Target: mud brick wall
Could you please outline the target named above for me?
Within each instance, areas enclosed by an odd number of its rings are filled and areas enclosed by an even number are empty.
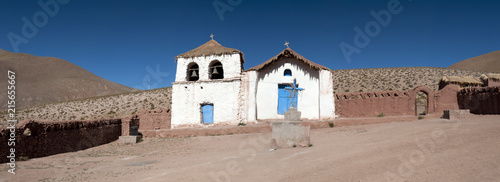
[[[415,105],[416,94],[421,91],[427,94],[427,108],[426,113],[430,114],[441,113],[445,110],[449,110],[458,109],[456,93],[459,89],[453,86],[447,86],[441,90],[437,91],[432,91],[428,88],[424,86],[419,86],[411,90],[405,91],[387,91],[369,92],[347,93],[339,93],[335,95],[336,114],[343,118],[362,117],[376,117],[383,112],[385,116],[405,116],[416,115]]]
[[[376,117],[383,112],[385,116],[410,115],[415,113],[415,111],[411,109],[413,107],[411,101],[410,93],[406,91],[396,92],[389,91],[387,92],[371,92],[349,93],[340,93],[335,95],[335,99],[336,113],[341,117]]]
[[[159,131],[171,129],[171,109],[155,109],[153,110],[142,110],[137,114],[123,118],[122,119],[122,136],[126,136],[130,135],[130,127],[137,126],[139,134],[145,137],[156,137],[156,133]]]
[[[140,119],[139,122],[139,130],[153,130],[166,129],[170,129],[171,127],[171,116],[170,109],[157,109],[153,110],[145,110],[138,114]]]
[[[467,88],[462,90],[457,93],[458,103],[460,109],[470,109],[470,112],[476,114],[500,114],[500,86],[493,87],[483,87]]]
[[[83,121],[41,121],[27,120],[19,122],[16,126],[15,130],[16,136],[15,135],[16,143],[15,147],[16,161],[21,157],[33,158],[47,156],[56,154],[81,150],[111,142],[117,140],[121,133],[121,119],[99,119],[101,120]],[[7,157],[10,153],[9,151],[11,147],[7,145],[10,133],[9,129],[5,128],[0,128],[0,136],[0,163],[9,162]]]

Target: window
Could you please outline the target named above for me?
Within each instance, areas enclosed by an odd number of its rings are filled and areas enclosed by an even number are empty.
[[[186,77],[187,75],[187,79],[185,80],[192,81],[197,81],[199,78],[199,66],[195,63],[190,63],[188,66],[187,72]]]
[[[292,76],[292,73],[290,69],[286,69],[284,72],[284,76]]]
[[[220,61],[215,60],[210,64],[209,71],[210,75],[210,79],[223,79],[224,77],[224,73],[223,66]]]

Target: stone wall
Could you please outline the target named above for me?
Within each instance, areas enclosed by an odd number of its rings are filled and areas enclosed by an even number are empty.
[[[470,113],[479,114],[500,114],[500,86],[493,87],[467,88],[459,91],[457,95],[459,108],[462,109],[469,109]]]
[[[15,129],[15,155],[17,160],[21,157],[36,158],[61,153],[77,151],[111,142],[117,140],[121,133],[121,119],[99,119],[101,120],[83,121],[41,121],[27,120],[17,123]],[[0,136],[0,163],[9,162],[6,156],[10,155],[10,148],[7,144],[11,134],[9,128],[0,128]]]
[[[432,91],[428,88],[424,86],[419,86],[413,89],[405,91],[387,91],[369,92],[347,93],[339,93],[335,95],[335,99],[336,113],[341,117],[347,118],[352,117],[376,117],[380,114],[384,113],[384,116],[405,116],[416,115],[415,105],[416,95],[419,92],[424,92],[427,96],[427,103],[426,114],[442,113],[445,110],[449,110],[458,109],[456,94],[458,90],[456,87],[448,86],[438,91]]]

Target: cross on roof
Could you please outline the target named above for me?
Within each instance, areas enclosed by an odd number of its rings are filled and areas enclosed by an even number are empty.
[[[289,47],[288,44],[289,46],[289,42],[285,41],[285,44],[284,45],[288,47]]]
[[[214,35],[212,33],[210,36],[213,41],[213,39]]]

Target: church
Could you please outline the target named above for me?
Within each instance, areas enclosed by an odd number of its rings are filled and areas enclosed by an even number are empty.
[[[254,67],[244,70],[243,65],[245,61],[243,52],[236,49],[224,47],[215,40],[211,40],[188,52],[176,56],[177,67],[175,80],[172,84],[172,109],[171,128],[227,126],[265,121],[283,120],[285,111],[292,107],[296,107],[301,113],[301,120],[334,120],[335,112],[332,73],[327,67],[317,64],[305,58],[289,48],[286,42],[287,48],[268,60]],[[298,88],[297,94],[290,94],[290,86]]]

